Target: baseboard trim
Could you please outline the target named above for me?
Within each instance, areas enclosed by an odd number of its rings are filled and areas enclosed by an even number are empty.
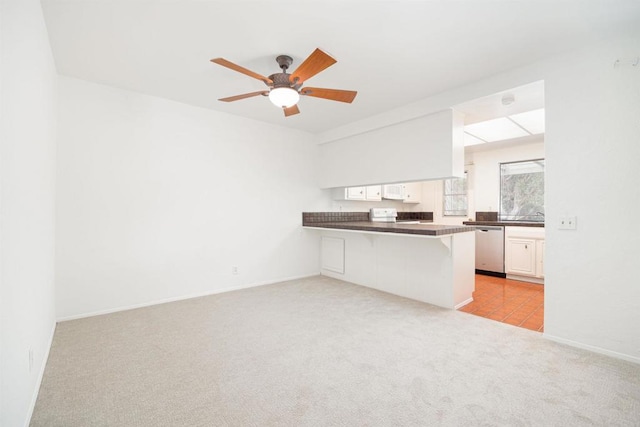
[[[600,354],[627,361],[638,364],[640,364],[640,357],[633,356],[605,349],[600,347],[594,346],[563,338],[543,333],[543,337],[552,341]]]
[[[533,277],[517,275],[510,274],[506,274],[507,279],[520,281],[538,284],[544,285],[544,279],[542,278]]]
[[[54,322],[49,338],[45,353],[40,367],[36,384],[30,404],[28,414],[25,425],[27,427],[30,425],[39,392],[43,378],[54,336],[57,323]]]
[[[475,272],[477,274],[496,277],[505,278],[507,277],[506,273],[501,272],[497,272],[485,270],[476,269]]]
[[[466,300],[454,306],[454,309],[457,310],[462,307],[472,302],[473,302],[473,297],[471,297]]]
[[[115,308],[84,313],[76,315],[59,317],[56,322],[62,322],[113,313],[152,306],[162,304],[190,299],[250,288],[306,278],[320,275],[320,272],[288,277],[278,279],[252,283],[238,286],[233,286],[206,292],[173,297],[120,307]]]

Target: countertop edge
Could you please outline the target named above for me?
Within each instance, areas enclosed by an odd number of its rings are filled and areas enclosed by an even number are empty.
[[[464,221],[463,224],[470,226],[503,226],[526,227],[533,227],[544,228],[546,224],[538,222],[528,222],[506,221]]]
[[[342,231],[354,231],[384,234],[390,234],[429,237],[440,237],[458,233],[469,232],[475,231],[475,227],[463,225],[461,226],[451,226],[435,224],[411,224],[391,223],[384,223],[370,224],[343,222],[337,222],[335,223],[303,223],[304,228],[324,229]]]

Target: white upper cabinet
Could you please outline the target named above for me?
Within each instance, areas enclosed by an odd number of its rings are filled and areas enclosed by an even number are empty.
[[[365,200],[366,198],[366,188],[362,186],[358,187],[350,187],[345,189],[345,199],[348,200]]]
[[[374,186],[367,186],[365,192],[365,197],[367,201],[381,201],[382,199],[382,186],[380,185],[376,185]]]
[[[420,182],[411,183],[403,184],[404,188],[404,194],[403,203],[420,203],[421,201],[422,183]]]
[[[334,189],[333,200],[373,201],[378,201],[382,200],[382,186],[378,185],[372,186],[363,186]]]
[[[361,186],[333,189],[333,200],[339,200],[370,201],[395,200],[405,203],[420,203],[421,199],[422,183],[419,182],[415,183],[395,184],[385,185]]]

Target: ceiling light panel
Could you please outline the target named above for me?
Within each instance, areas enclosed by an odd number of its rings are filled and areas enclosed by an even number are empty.
[[[527,130],[532,134],[541,134],[545,132],[545,114],[544,109],[540,109],[526,112],[509,116],[510,119],[515,122],[519,125]]]
[[[503,117],[497,119],[486,121],[465,126],[464,131],[469,134],[488,142],[492,142],[522,137],[530,135],[530,134],[507,118]]]
[[[465,132],[464,133],[464,146],[469,146],[481,144],[485,143],[486,142],[472,135]]]

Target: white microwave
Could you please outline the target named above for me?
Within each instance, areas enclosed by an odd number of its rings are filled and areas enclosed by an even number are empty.
[[[383,186],[382,197],[383,199],[400,200],[404,200],[405,196],[405,186],[402,184],[389,184]]]

